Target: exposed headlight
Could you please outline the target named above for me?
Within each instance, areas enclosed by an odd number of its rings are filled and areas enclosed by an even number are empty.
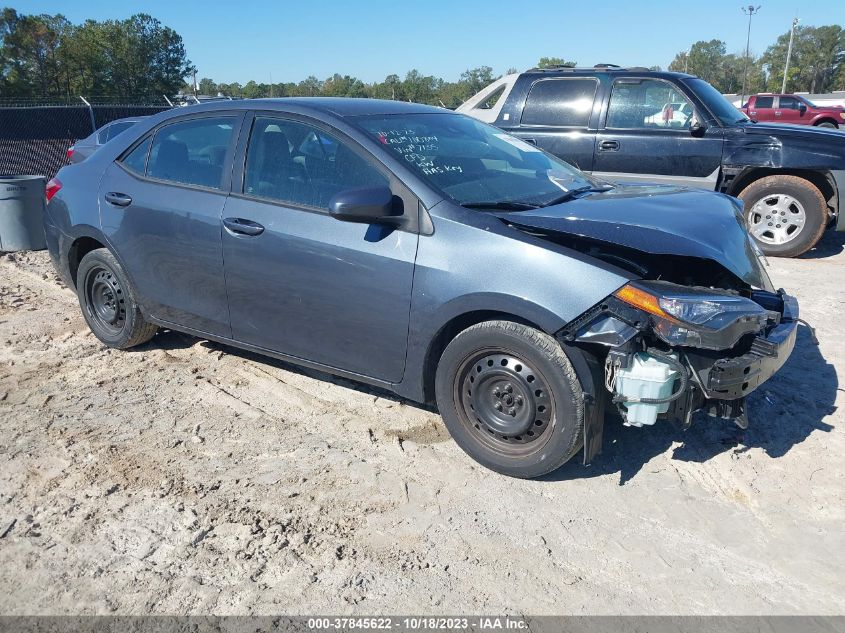
[[[658,303],[665,312],[681,321],[697,325],[704,325],[714,320],[724,321],[724,317],[731,318],[737,314],[751,314],[764,312],[763,308],[752,301],[741,297],[710,295],[680,295],[682,296],[660,297]]]
[[[652,323],[654,332],[667,343],[675,345],[703,347],[711,349],[723,349],[731,347],[745,334],[758,331],[765,326],[768,320],[768,312],[761,306],[748,298],[660,282],[631,282],[613,294],[620,300],[653,316]]]

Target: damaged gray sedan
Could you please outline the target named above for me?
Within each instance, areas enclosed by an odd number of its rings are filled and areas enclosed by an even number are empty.
[[[283,99],[216,103],[149,117],[81,163],[64,168],[48,186],[45,228],[53,261],[66,282],[77,290],[82,311],[94,334],[106,345],[123,349],[148,342],[160,328],[177,330],[389,389],[412,400],[435,403],[456,442],[479,463],[510,476],[535,477],[548,473],[580,453],[586,463],[599,454],[605,415],[614,408],[628,426],[648,427],[663,419],[688,427],[696,410],[711,414],[707,423],[749,423],[744,398],[779,369],[794,348],[798,318],[797,302],[771,284],[743,224],[740,202],[722,194],[673,187],[610,185],[591,178],[533,146],[468,117],[420,105],[356,99]]]

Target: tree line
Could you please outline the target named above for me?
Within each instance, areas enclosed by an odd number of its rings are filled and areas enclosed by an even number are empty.
[[[196,70],[188,59],[181,36],[149,15],[138,14],[124,20],[86,21],[81,24],[73,24],[61,15],[24,15],[11,8],[4,8],[0,13],[0,96],[7,98],[43,99],[88,95],[124,98],[139,95],[175,94],[182,86],[184,78]]]
[[[845,89],[845,29],[838,25],[816,26],[799,26],[795,29],[787,79],[787,92],[825,93]],[[716,39],[697,41],[688,50],[677,53],[669,66],[670,70],[688,72],[702,78],[724,93],[741,93],[746,61],[745,53],[727,53],[726,42]],[[782,86],[790,35],[788,31],[779,36],[775,42],[766,48],[762,55],[750,54],[748,60],[746,94],[767,91],[779,92]]]
[[[431,104],[454,108],[497,78],[489,65],[464,71],[458,81],[452,82],[430,75],[426,75],[415,69],[408,71],[403,78],[395,74],[388,75],[383,81],[367,83],[353,76],[336,74],[326,79],[320,79],[312,75],[299,82],[285,82],[275,83],[250,81],[243,85],[239,83],[218,83],[207,77],[198,81],[198,93],[205,95],[223,95],[240,98],[303,96],[359,97],[400,100]],[[195,88],[188,82],[183,88],[183,92],[192,93]],[[515,68],[507,72],[516,72]]]
[[[101,100],[162,100],[181,92],[251,98],[276,96],[344,96],[395,99],[455,107],[497,78],[490,65],[466,70],[453,82],[412,69],[403,76],[389,74],[383,81],[365,82],[355,76],[336,74],[323,80],[312,75],[298,82],[218,83],[206,76],[194,85],[196,69],[189,59],[181,36],[148,14],[137,14],[123,20],[88,21],[75,25],[61,15],[26,15],[8,7],[0,11],[0,99],[40,101],[55,99],[76,99],[78,95]],[[839,25],[797,27],[789,71],[789,90],[821,92],[845,88],[845,30]],[[727,54],[725,42],[716,39],[694,43],[689,49],[678,53],[668,67],[700,76],[724,93],[740,92],[746,59],[742,53]],[[748,92],[780,89],[789,36],[786,32],[760,56],[752,56],[748,64]],[[542,57],[537,66],[575,66],[575,62],[558,57]]]

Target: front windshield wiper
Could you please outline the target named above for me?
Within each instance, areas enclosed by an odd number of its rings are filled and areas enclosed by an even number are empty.
[[[589,186],[580,187],[569,190],[565,192],[561,195],[539,206],[542,207],[548,207],[565,202],[580,194],[591,192],[605,192],[614,188],[611,186],[605,186],[599,187],[588,185]]]
[[[535,204],[513,201],[490,201],[488,202],[472,202],[462,203],[461,206],[471,209],[485,209],[506,210],[515,211],[530,210],[538,208],[540,207]]]

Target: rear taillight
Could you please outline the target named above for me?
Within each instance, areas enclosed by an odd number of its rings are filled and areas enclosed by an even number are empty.
[[[47,183],[46,188],[46,201],[48,204],[58,191],[62,188],[62,184],[57,178],[53,178]]]
[[[67,155],[67,159],[71,159],[74,153],[76,147],[72,146],[68,148],[66,153]]]

